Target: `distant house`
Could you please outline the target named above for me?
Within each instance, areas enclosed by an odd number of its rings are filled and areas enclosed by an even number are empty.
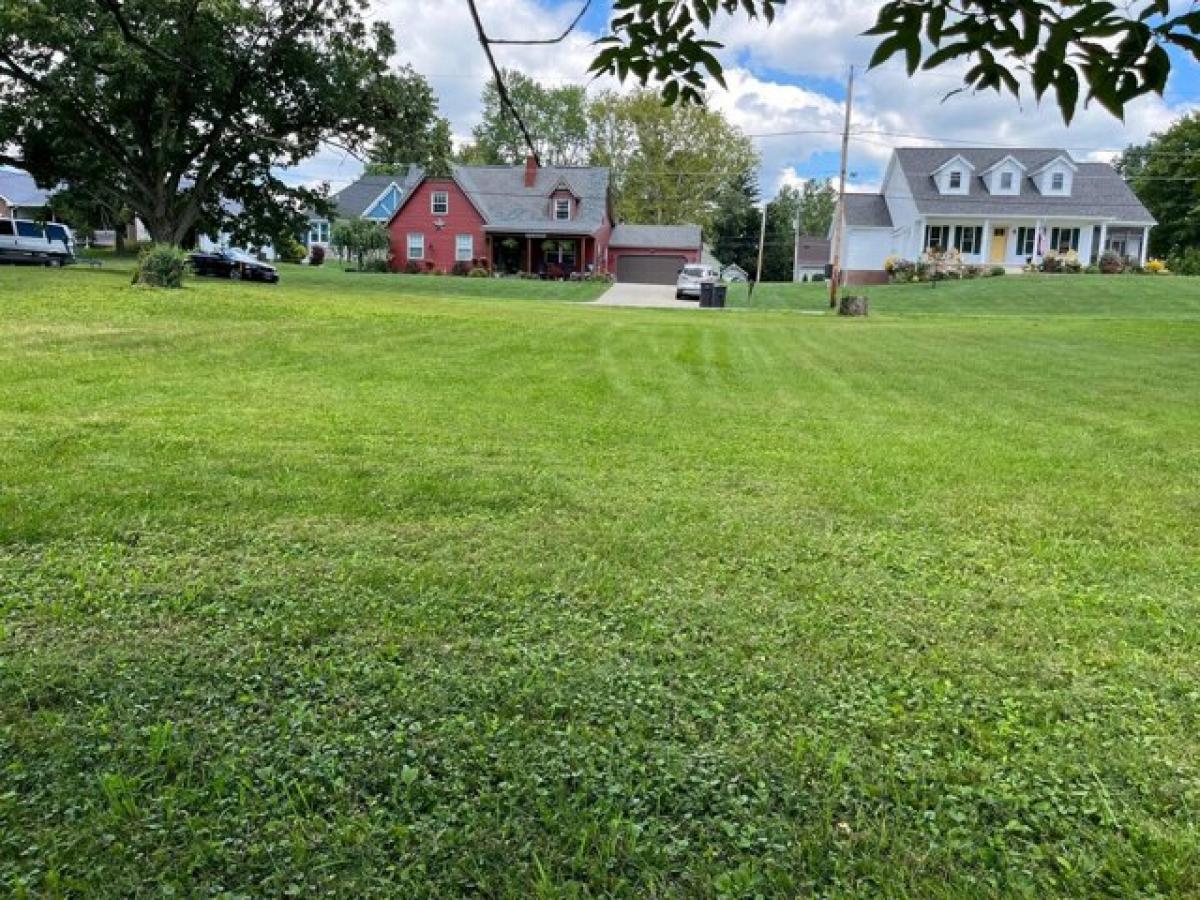
[[[611,205],[609,172],[606,168],[539,166],[531,159],[521,166],[454,166],[447,177],[430,176],[413,166],[401,176],[366,176],[333,196],[339,218],[362,217],[385,223],[390,233],[392,265],[395,270],[448,271],[456,266],[484,265],[500,273],[529,273],[558,278],[590,272],[613,272],[619,280],[673,284],[682,265],[699,261],[702,250],[700,229],[694,226],[650,226],[614,224]],[[308,244],[328,244],[330,221],[314,217],[310,222]]]
[[[410,166],[403,173],[392,175],[365,175],[335,194],[330,198],[335,208],[335,215],[331,218],[313,213],[309,215],[308,230],[304,243],[308,246],[319,245],[325,247],[329,245],[333,219],[366,218],[386,225],[424,175],[418,167]]]
[[[0,168],[0,218],[41,220],[51,216],[50,203],[52,192],[39,188],[33,178],[26,172],[14,169]]]
[[[824,277],[830,259],[831,239],[800,235],[796,239],[794,261],[793,281],[809,281],[815,276]]]
[[[1113,167],[1105,163],[1078,162],[1062,149],[902,148],[893,151],[880,193],[847,194],[845,201],[846,227],[842,245],[842,266],[848,282],[857,283],[887,280],[883,262],[891,255],[915,260],[928,251],[957,249],[964,262],[1017,270],[1051,252],[1075,252],[1085,264],[1095,261],[1107,249],[1142,265],[1146,260],[1149,232],[1156,222]]]

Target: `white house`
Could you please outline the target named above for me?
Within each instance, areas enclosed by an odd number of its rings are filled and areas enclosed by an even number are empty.
[[[957,248],[966,263],[1003,266],[1016,271],[1050,251],[1075,251],[1084,263],[1095,262],[1105,249],[1145,265],[1149,231],[1157,223],[1110,164],[1077,162],[1063,149],[933,148],[897,148],[888,163],[881,193],[846,195],[846,226],[842,240],[842,268],[850,284],[887,280],[883,262],[891,255],[915,260],[928,250]]]

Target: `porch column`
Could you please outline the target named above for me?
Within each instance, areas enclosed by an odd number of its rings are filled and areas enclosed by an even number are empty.
[[[1096,251],[1095,259],[1098,263],[1100,257],[1105,252],[1107,240],[1107,221],[1101,224],[1099,239],[1099,245]]]
[[[1143,232],[1140,255],[1140,266],[1145,267],[1148,257],[1148,240],[1150,228],[1148,226],[1143,228]]]
[[[526,236],[526,247],[527,251],[526,255],[527,259],[527,264],[525,270],[528,274],[533,274],[532,259],[532,239]]]
[[[990,250],[992,238],[992,231],[991,224],[989,219],[985,219],[983,226],[983,235],[981,245],[978,249],[981,259],[981,263],[986,264],[990,262]]]
[[[1035,262],[1040,258],[1044,258],[1048,236],[1045,232],[1044,220],[1038,219],[1036,222],[1034,256]]]

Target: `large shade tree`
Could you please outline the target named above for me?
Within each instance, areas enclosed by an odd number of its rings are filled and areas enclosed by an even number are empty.
[[[694,105],[664,105],[655,93],[641,89],[628,94],[604,93],[590,107],[592,163],[611,168],[617,220],[662,224],[696,223],[707,230],[713,225],[722,193],[757,169],[760,159],[750,140],[717,111]]]
[[[515,70],[503,70],[501,74],[509,97],[529,132],[540,162],[551,165],[581,165],[587,162],[588,152],[587,98],[585,88],[576,85],[548,86]],[[494,77],[486,84],[481,97],[482,110],[480,123],[473,129],[472,144],[464,148],[459,157],[465,162],[480,164],[513,164],[521,162],[530,151],[516,119],[502,100]]]
[[[1151,232],[1150,253],[1163,258],[1191,247],[1200,247],[1200,115],[1190,114],[1180,119],[1164,132],[1152,135],[1148,143],[1128,148],[1117,163],[1117,167],[1128,180],[1138,197],[1159,223]]]
[[[427,79],[408,65],[396,70],[389,118],[379,122],[377,136],[369,148],[367,170],[368,174],[392,174],[410,165],[418,165],[431,174],[444,175],[449,173],[452,154],[452,136],[449,121],[439,114],[438,99]]]
[[[294,165],[312,156],[326,140],[353,148],[365,146],[379,121],[391,118],[396,83],[387,66],[395,44],[388,26],[364,22],[364,0],[22,0],[0,4],[0,134],[4,136],[0,161],[26,169],[43,185],[63,185],[115,208],[127,208],[140,217],[156,241],[178,244],[197,227],[217,229],[235,224],[239,237],[267,239],[299,227],[301,204],[321,202],[318,192],[286,185],[276,174],[278,167]]]

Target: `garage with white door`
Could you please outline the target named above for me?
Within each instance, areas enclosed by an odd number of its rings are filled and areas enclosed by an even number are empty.
[[[695,226],[648,226],[620,224],[614,228],[609,244],[609,268],[618,282],[666,285],[674,285],[680,269],[685,265],[699,262],[701,255],[701,230]]]

